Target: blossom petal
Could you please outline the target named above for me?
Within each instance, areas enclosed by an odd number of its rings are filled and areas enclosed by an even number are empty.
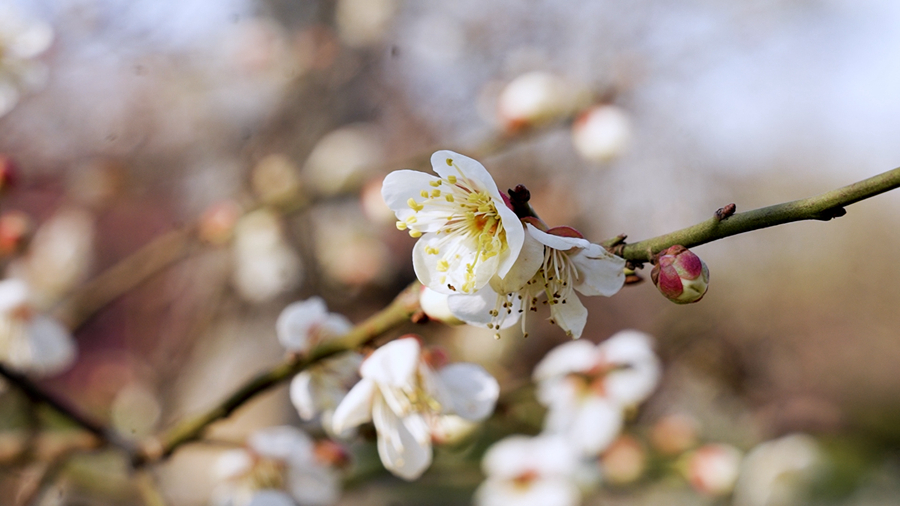
[[[248,506],[296,506],[292,498],[287,493],[273,489],[264,489],[255,493],[247,505]]]
[[[286,487],[298,506],[326,506],[336,503],[340,496],[340,486],[337,474],[332,469],[313,463],[308,463],[304,465],[292,465],[288,467],[286,475]]]
[[[403,422],[387,405],[380,397],[373,404],[372,416],[378,435],[377,442],[378,452],[384,467],[397,476],[410,481],[414,480],[421,476],[431,464],[432,456],[430,440],[419,441]]]
[[[492,287],[499,293],[510,293],[517,292],[525,286],[531,279],[542,265],[544,258],[544,245],[530,234],[525,234],[523,245],[517,259],[506,275],[501,279],[499,276],[491,280]],[[530,229],[536,229],[529,224]]]
[[[625,260],[608,252],[605,248],[596,244],[589,244],[589,246],[570,257],[578,272],[579,278],[574,288],[585,295],[594,296],[598,295],[611,296],[618,292],[624,284],[625,278],[624,272]]]
[[[306,433],[292,426],[276,426],[262,429],[253,433],[248,439],[248,446],[257,454],[263,457],[281,460],[287,460],[298,455],[312,455],[313,447],[313,441]]]
[[[585,239],[581,238],[560,236],[549,234],[538,229],[529,223],[525,225],[531,236],[540,243],[551,248],[562,251],[567,251],[573,248],[583,249],[588,247],[592,244]]]
[[[491,315],[491,311],[495,309],[502,310],[498,303],[500,297],[489,285],[472,294],[459,294],[449,295],[447,300],[450,311],[455,317],[473,326],[485,327],[489,323],[497,323],[501,329],[510,327],[518,322],[520,314],[518,310],[523,303],[514,296],[510,301],[513,305],[510,311],[495,318]]]
[[[385,177],[382,187],[382,196],[386,204],[396,215],[398,220],[404,222],[411,217],[418,216],[408,203],[410,198],[421,199],[420,192],[424,189],[429,188],[430,183],[437,180],[434,176],[413,170],[399,170],[390,173]],[[433,229],[427,231],[434,232],[440,228],[441,222],[436,222],[432,225]]]
[[[335,410],[332,419],[332,426],[334,434],[340,434],[349,429],[370,421],[372,416],[372,409],[374,397],[376,396],[376,384],[371,380],[364,378],[353,387],[347,394]]]
[[[385,385],[393,387],[402,387],[408,385],[412,380],[420,359],[421,346],[418,340],[414,338],[402,338],[388,343],[379,348],[363,362],[360,368],[361,377],[374,381],[380,385]]]
[[[469,363],[459,363],[446,366],[437,373],[447,390],[451,404],[449,411],[469,420],[478,421],[488,417],[493,411],[499,395],[499,385],[496,379],[492,376],[481,366]]]
[[[43,375],[54,375],[68,369],[75,360],[77,355],[77,348],[71,335],[67,329],[51,318],[41,315],[36,315],[27,326],[27,346],[22,348],[28,356],[26,363],[16,357],[10,356],[10,362],[15,365],[18,361],[22,366],[22,370],[30,371]]]
[[[597,363],[599,356],[595,345],[587,341],[572,341],[553,348],[536,366],[533,375],[535,382],[558,376],[563,376],[570,373],[577,373],[586,372],[593,368]]]
[[[315,393],[314,377],[309,370],[298,373],[292,380],[289,391],[290,400],[297,410],[301,419],[306,420],[312,420],[318,413],[318,404],[315,399]]]
[[[551,315],[558,326],[574,339],[580,338],[587,320],[588,312],[577,296],[565,298],[565,304],[561,303],[552,304],[550,308]]]
[[[474,274],[475,290],[487,284],[494,275],[498,261],[498,255],[483,261],[475,261],[478,256],[478,252],[473,240],[469,239],[453,244],[457,249],[457,253],[448,256],[428,254],[429,248],[434,248],[439,250],[446,249],[444,238],[435,233],[427,233],[418,240],[413,250],[413,266],[417,277],[422,284],[440,293],[450,294],[459,293],[466,282],[467,265],[471,264],[475,266]],[[448,262],[441,268],[440,264],[441,260]]]
[[[513,479],[529,472],[535,472],[540,476],[567,476],[574,472],[578,462],[577,455],[563,438],[557,435],[544,435],[533,437],[515,435],[507,437],[491,446],[485,454],[482,461],[482,468],[485,474],[491,477]]]
[[[658,384],[661,373],[661,365],[653,350],[652,337],[647,334],[633,330],[621,331],[602,343],[599,348],[605,360],[611,364],[622,365],[626,368],[613,371],[604,379],[604,387],[608,396],[624,405],[633,405],[643,401],[651,394]]]
[[[615,439],[621,431],[623,423],[622,411],[618,404],[602,397],[596,396],[590,396],[585,399],[574,413],[569,413],[565,415],[570,421],[564,435],[572,446],[580,450],[584,455],[591,456],[597,455],[608,447]]]
[[[581,500],[581,494],[578,488],[572,480],[562,478],[553,477],[538,479],[524,485],[511,480],[488,479],[478,487],[475,493],[475,505],[480,506],[577,506]]]
[[[319,297],[313,297],[304,301],[299,301],[288,305],[281,313],[276,322],[276,330],[279,341],[286,349],[296,352],[306,352],[315,344],[310,341],[311,328],[322,323],[328,313],[326,303]]]

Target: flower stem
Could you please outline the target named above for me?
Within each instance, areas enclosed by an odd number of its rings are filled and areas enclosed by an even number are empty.
[[[796,221],[811,220],[827,221],[847,214],[844,207],[900,187],[900,167],[878,175],[820,195],[735,214],[723,218],[716,216],[698,224],[674,232],[627,245],[618,238],[607,240],[602,244],[620,256],[637,264],[651,261],[654,254],[674,245],[680,245],[689,248],[734,235]]]
[[[290,379],[299,372],[321,360],[345,351],[356,349],[390,329],[409,320],[411,316],[419,310],[420,283],[414,281],[396,297],[390,305],[356,326],[348,333],[338,339],[321,344],[306,355],[292,357],[250,379],[218,404],[204,413],[178,424],[161,436],[142,445],[133,462],[138,467],[166,458],[181,446],[201,438],[208,426],[217,421],[225,418],[258,394]]]

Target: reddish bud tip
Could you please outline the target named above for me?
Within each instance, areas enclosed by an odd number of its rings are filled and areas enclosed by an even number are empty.
[[[686,304],[696,302],[702,299],[708,288],[709,274],[708,269],[704,262],[692,252],[683,246],[675,245],[661,252],[651,274],[651,279],[663,295],[670,300],[679,304]]]

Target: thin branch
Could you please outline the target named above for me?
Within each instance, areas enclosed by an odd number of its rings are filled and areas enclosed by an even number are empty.
[[[624,244],[620,238],[614,238],[602,243],[620,256],[635,263],[650,262],[654,254],[674,245],[681,245],[689,248],[734,235],[787,223],[806,220],[815,220],[826,221],[846,214],[844,207],[900,187],[900,167],[847,186],[813,197],[775,205],[724,217],[720,214],[706,221],[687,228],[646,240],[630,244]]]
[[[32,402],[45,404],[81,428],[96,436],[101,442],[108,443],[121,449],[130,454],[134,452],[134,445],[129,441],[123,438],[114,431],[97,422],[73,407],[40,388],[24,375],[13,371],[0,362],[0,375],[26,395]]]
[[[228,416],[257,395],[289,379],[312,364],[342,352],[356,349],[390,329],[406,321],[419,310],[419,295],[421,286],[418,282],[414,282],[400,293],[390,305],[353,328],[350,332],[338,339],[324,343],[305,355],[292,357],[270,369],[259,374],[245,383],[217,405],[197,417],[183,421],[161,436],[144,444],[134,460],[134,465],[138,467],[166,458],[182,445],[200,439],[211,424]]]

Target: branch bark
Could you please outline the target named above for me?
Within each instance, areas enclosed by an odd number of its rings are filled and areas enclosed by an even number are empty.
[[[681,245],[689,248],[731,236],[751,231],[797,221],[812,220],[828,221],[846,214],[845,207],[860,201],[900,187],[900,167],[858,182],[820,195],[735,214],[725,218],[714,216],[708,220],[687,228],[653,238],[625,245],[621,238],[613,238],[602,243],[616,254],[636,264],[651,261],[655,254],[673,245]]]

